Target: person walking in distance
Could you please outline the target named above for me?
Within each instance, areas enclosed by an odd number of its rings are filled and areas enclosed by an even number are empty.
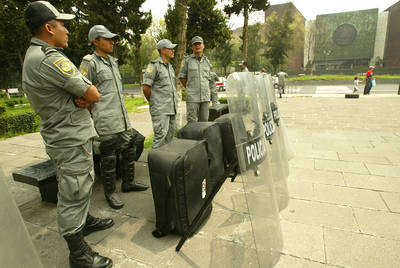
[[[87,106],[100,101],[100,95],[96,87],[78,71],[74,64],[56,48],[64,48],[68,46],[68,31],[64,25],[64,21],[71,20],[76,16],[58,12],[56,8],[46,1],[37,1],[29,4],[25,12],[25,21],[33,36],[23,62],[22,85],[32,107],[41,119],[41,133],[47,153],[56,166],[58,186],[57,220],[59,232],[67,242],[69,250],[69,261],[71,267],[86,267],[107,268],[112,267],[112,260],[93,251],[82,237],[92,232],[109,228],[115,223],[112,219],[102,219],[93,217],[89,213],[90,198],[94,181],[92,146],[92,139],[95,135]]]

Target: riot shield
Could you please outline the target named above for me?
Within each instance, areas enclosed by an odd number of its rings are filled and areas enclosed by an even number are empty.
[[[282,124],[278,125],[275,124],[271,108],[271,100],[268,91],[273,91],[274,89],[267,88],[272,85],[271,76],[266,74],[260,74],[255,76],[255,80],[257,85],[257,89],[258,99],[261,105],[261,110],[265,136],[268,141],[268,146],[270,147],[271,155],[271,160],[270,164],[274,185],[275,191],[277,195],[278,205],[280,211],[287,207],[289,198],[287,183],[288,166],[287,161],[282,153],[283,145],[276,131],[283,126]]]
[[[270,163],[271,163],[271,148],[265,137],[262,122],[262,111],[257,89],[257,84],[253,73],[245,72],[240,73],[233,73],[228,77],[226,85],[226,92],[234,136],[240,174],[239,177],[243,182],[245,195],[252,224],[260,267],[271,267],[278,262],[283,245],[278,210],[277,197],[275,192]]]

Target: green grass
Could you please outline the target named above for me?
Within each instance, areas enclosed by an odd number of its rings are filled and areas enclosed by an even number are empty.
[[[154,134],[151,134],[151,135],[145,138],[144,147],[144,148],[149,149],[147,148],[152,148],[153,144],[154,136]]]
[[[148,111],[148,109],[138,109],[138,107],[146,105],[148,105],[148,102],[143,98],[145,97],[127,97],[123,100],[125,100],[125,104],[127,109],[128,114],[129,113],[133,112],[136,113]]]
[[[316,81],[320,81],[325,80],[323,81],[343,80],[353,80],[356,75],[360,78],[364,77],[357,74],[353,74],[355,75],[317,75],[319,76],[313,75],[314,76],[309,75],[293,77],[288,78],[287,81],[309,81],[313,80]],[[400,75],[375,75],[375,78],[380,79],[399,79]]]

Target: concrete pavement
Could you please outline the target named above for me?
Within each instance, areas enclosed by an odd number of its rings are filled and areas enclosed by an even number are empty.
[[[400,267],[400,157],[399,97],[377,97],[373,95],[358,99],[330,98],[285,98],[278,100],[281,114],[288,130],[289,138],[296,152],[296,156],[290,163],[290,175],[288,179],[289,193],[291,197],[288,207],[280,213],[284,244],[277,267]],[[117,224],[108,230],[91,234],[87,239],[98,251],[113,258],[116,267],[260,267],[246,201],[237,194],[244,190],[240,179],[234,183],[226,183],[216,197],[211,217],[199,233],[189,240],[179,254],[173,252],[179,237],[172,236],[156,239],[151,236],[155,221],[154,208],[151,192],[122,194],[127,206],[117,212],[109,208],[104,199],[101,185],[95,185],[92,201],[92,213],[97,216],[112,216]],[[47,158],[39,133],[35,133],[0,141],[1,164],[6,176],[6,180],[23,217],[38,252],[45,267],[67,267],[66,243],[58,236],[55,219],[56,206],[41,202],[37,188],[12,181],[11,171]],[[145,113],[130,115],[133,126],[146,135],[151,134],[151,123],[149,115]],[[138,178],[149,183],[145,154],[137,165]]]

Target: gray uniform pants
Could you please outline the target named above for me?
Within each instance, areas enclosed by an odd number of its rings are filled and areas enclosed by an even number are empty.
[[[71,147],[56,148],[46,147],[46,152],[55,163],[57,168],[57,175],[59,192],[58,192],[57,215],[58,229],[62,236],[73,234],[81,230],[84,226],[89,209],[90,201],[94,179],[92,147],[92,140],[89,140],[87,143],[79,146]]]
[[[175,122],[176,116],[174,115],[152,115],[152,121],[154,136],[153,144],[153,148],[157,148],[165,144],[170,142],[173,138],[175,127]]]
[[[188,102],[186,103],[186,107],[187,123],[196,122],[207,122],[209,117],[209,101],[205,102]]]

